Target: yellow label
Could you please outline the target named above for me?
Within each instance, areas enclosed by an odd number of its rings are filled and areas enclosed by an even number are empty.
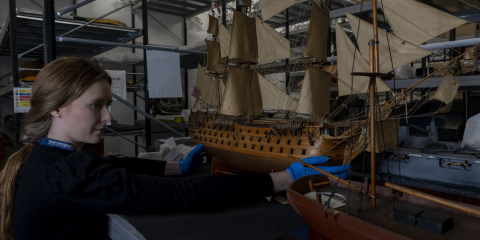
[[[30,107],[31,106],[30,103],[20,103],[20,107]]]
[[[32,91],[30,90],[19,90],[20,93],[29,93]]]

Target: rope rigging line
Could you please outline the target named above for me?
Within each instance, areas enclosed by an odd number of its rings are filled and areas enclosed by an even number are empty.
[[[335,193],[339,182],[340,177],[336,182],[331,194],[325,205],[327,209],[329,206],[329,204]],[[356,52],[357,52],[357,48],[355,48],[353,59],[352,70],[351,69],[352,73],[354,71]],[[353,95],[353,75],[351,75],[351,95]],[[360,15],[360,19],[363,13],[363,0],[362,0],[361,4]],[[350,161],[352,161],[351,156],[354,146],[352,147],[350,147],[349,157]],[[353,131],[350,131],[350,137],[352,137],[353,133]],[[345,170],[345,166],[347,165],[344,165],[344,167],[342,171],[343,173]],[[360,26],[361,22],[359,20],[359,23],[358,28],[360,28]],[[350,101],[350,104],[352,108],[352,101]],[[359,30],[358,32],[357,30],[357,38],[358,36]],[[353,129],[353,126],[351,126],[351,129]]]
[[[387,40],[391,62],[392,71],[394,71],[393,60],[388,35],[387,33]],[[399,131],[398,127],[395,127],[396,136],[397,142],[397,156],[399,156],[399,147],[398,143],[399,135]],[[398,117],[397,113],[396,115],[397,108],[394,108],[395,118],[395,124],[399,123]],[[388,161],[386,161],[387,163],[387,170],[388,176],[391,182],[390,168],[389,170],[389,168]],[[397,91],[396,86],[396,78],[394,75],[393,79],[394,87],[394,91]],[[398,162],[400,166],[398,166],[400,182],[401,182],[401,178],[400,161]],[[395,212],[395,200],[396,202],[395,195],[397,194],[394,194],[393,203],[393,209]],[[395,105],[393,106],[398,106],[396,100],[397,100],[396,96],[394,97]],[[381,2],[382,12],[384,12],[384,10],[383,1]],[[386,27],[388,20],[385,18],[384,26]],[[407,104],[407,102],[405,99],[405,104]]]

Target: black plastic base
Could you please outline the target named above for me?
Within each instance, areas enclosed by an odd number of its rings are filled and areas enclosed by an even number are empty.
[[[434,232],[442,234],[449,230],[453,227],[453,218],[445,215],[434,212],[429,211],[425,211],[419,215],[417,219],[417,227],[428,230]]]
[[[394,220],[404,223],[414,226],[416,226],[417,222],[417,218],[422,212],[423,214],[423,210],[417,208],[412,206],[403,205],[396,209],[394,213]]]

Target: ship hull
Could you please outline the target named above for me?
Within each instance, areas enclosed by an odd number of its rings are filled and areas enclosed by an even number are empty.
[[[263,173],[283,171],[295,162],[293,159],[273,157],[266,155],[250,154],[245,152],[241,152],[237,151],[224,149],[215,147],[214,145],[202,144],[204,149],[208,156],[215,157],[218,159],[219,163],[235,170],[246,173],[256,173],[260,174]],[[327,166],[332,165],[341,165],[343,162],[343,160],[338,160],[336,161],[330,161],[326,163],[321,165]]]
[[[478,239],[480,231],[476,226],[480,225],[480,220],[478,216],[472,215],[439,203],[434,202],[405,193],[399,195],[392,189],[380,186],[376,186],[376,210],[371,209],[371,199],[366,195],[359,195],[358,191],[323,175],[310,175],[298,179],[291,183],[287,190],[287,198],[294,209],[309,226],[310,239],[319,239],[338,240],[349,239],[374,240],[419,239],[439,240],[452,239]],[[453,227],[445,232],[441,233],[424,228],[397,221],[393,218],[393,211],[402,208],[415,208],[440,214],[453,218]],[[319,197],[315,200],[303,196],[311,191],[324,192],[329,193],[333,191],[338,194],[343,195],[345,199],[334,197],[346,204],[335,209],[327,208],[319,201]],[[465,196],[456,195],[432,191],[431,194],[435,196],[439,195],[456,202],[465,202]],[[369,179],[363,183],[350,181],[351,185],[368,190]],[[479,207],[462,203],[471,208]],[[477,203],[472,199],[471,203]],[[319,184],[314,189],[315,184]]]
[[[201,126],[197,126],[193,138],[196,142],[203,145],[206,152],[209,157],[216,157],[219,163],[227,167],[240,172],[249,173],[267,173],[271,172],[282,171],[289,167],[295,161],[289,158],[289,155],[302,159],[314,156],[325,156],[329,158],[328,162],[321,165],[341,165],[347,163],[361,152],[361,146],[354,147],[352,152],[346,145],[342,138],[324,138],[321,133],[322,129],[315,127],[304,126],[295,130],[288,130],[272,133],[274,131],[270,128],[254,126],[255,124],[248,126],[240,126],[235,123],[230,126],[215,126],[211,118],[205,118],[204,122]]]
[[[328,240],[343,239],[372,240],[382,240],[386,239],[393,240],[401,240],[410,239],[360,219],[350,215],[330,209],[326,210],[324,205],[318,202],[305,197],[303,194],[310,192],[309,187],[309,181],[316,183],[325,182],[329,182],[328,177],[321,175],[310,175],[296,180],[287,188],[287,197],[294,210],[300,215],[303,220],[309,224],[310,239],[330,239]]]

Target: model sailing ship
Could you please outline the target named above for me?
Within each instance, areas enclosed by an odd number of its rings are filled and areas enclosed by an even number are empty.
[[[347,17],[357,40],[358,49],[337,22],[336,33],[338,75],[329,71],[327,59],[327,42],[329,19],[326,9],[312,0],[312,11],[304,55],[294,67],[290,66],[287,71],[302,69],[306,71],[298,101],[270,81],[260,65],[291,57],[290,41],[257,17],[251,18],[244,13],[234,10],[231,33],[211,15],[207,32],[213,35],[212,40],[207,40],[208,59],[205,70],[199,63],[196,87],[203,102],[218,110],[214,112],[197,111],[192,114],[190,122],[194,140],[202,144],[209,156],[216,157],[223,169],[232,172],[260,173],[284,170],[295,161],[290,156],[301,159],[312,156],[327,156],[330,160],[324,165],[336,165],[347,164],[365,150],[382,151],[398,145],[393,133],[398,126],[398,117],[410,117],[419,107],[406,110],[406,100],[408,95],[431,77],[440,75],[444,78],[433,98],[419,101],[419,105],[435,99],[449,105],[459,85],[448,72],[449,68],[464,55],[458,56],[447,64],[409,88],[393,92],[379,77],[389,77],[384,74],[351,74],[357,72],[370,72],[369,59],[369,42],[374,36],[371,24],[347,13]],[[467,22],[461,19],[414,1],[402,1],[384,0],[384,13],[396,35],[380,30],[378,37],[378,72],[386,73],[433,53],[417,45]],[[367,93],[373,96],[379,92],[386,92],[390,100],[381,106],[377,104],[370,104],[370,109],[350,114],[348,118],[338,120],[334,118],[355,98],[368,99]],[[261,1],[263,19],[267,19],[295,3],[291,0],[278,1]],[[339,98],[330,102],[330,89],[332,74],[338,81],[339,96],[346,96],[346,100],[339,104]],[[278,110],[284,113],[272,118],[265,117],[262,110]],[[375,124],[381,127],[382,136],[376,138],[369,132]],[[435,17],[409,16],[418,9],[425,11]],[[368,147],[371,140],[375,143],[375,148]],[[404,109],[400,115],[396,109]],[[372,75],[376,80],[370,83]],[[408,16],[408,20],[401,16]]]

